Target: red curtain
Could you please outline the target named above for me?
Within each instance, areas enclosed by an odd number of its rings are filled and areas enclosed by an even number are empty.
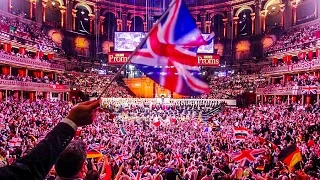
[[[288,66],[289,65],[291,64],[292,56],[292,55],[286,55],[288,56],[284,56],[283,58],[284,64],[285,62]]]
[[[316,49],[316,57],[319,57],[320,55],[320,49]]]
[[[20,76],[25,77],[26,75],[26,70],[24,69],[18,69],[18,73]]]
[[[306,52],[300,52],[298,55],[298,59],[301,60],[303,60],[306,56]]]
[[[273,63],[275,66],[277,64],[278,60],[277,58],[273,58],[272,64]]]
[[[10,73],[10,67],[4,66],[2,68],[2,74],[7,75],[11,74]]]
[[[53,54],[48,54],[48,58],[49,60],[53,60],[54,56]]]
[[[41,72],[39,71],[33,71],[33,76],[37,78],[41,78]]]
[[[43,52],[39,51],[36,52],[36,57],[34,58],[42,58],[44,54]]]
[[[35,101],[36,100],[36,96],[35,92],[31,91],[29,91],[29,98],[31,101]]]
[[[25,55],[26,51],[26,48],[23,47],[19,47],[19,53],[23,55]]]
[[[5,43],[4,46],[4,51],[8,52],[6,53],[11,53],[11,48],[12,48],[11,44]]]
[[[313,51],[309,51],[308,54],[309,59],[310,61],[313,60]]]

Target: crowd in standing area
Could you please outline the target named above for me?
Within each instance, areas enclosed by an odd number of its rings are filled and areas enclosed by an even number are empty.
[[[254,105],[246,109],[226,107],[208,119],[202,119],[207,109],[213,109],[219,105],[208,101],[198,102],[181,102],[169,104],[152,103],[136,99],[123,102],[108,101],[103,103],[107,110],[100,110],[94,123],[83,128],[74,139],[85,141],[88,147],[88,152],[94,150],[101,153],[101,159],[87,160],[91,167],[87,174],[88,178],[94,173],[98,174],[101,179],[107,175],[115,179],[132,179],[139,171],[144,179],[169,179],[173,177],[193,180],[204,179],[315,179],[319,177],[320,147],[318,105],[311,106],[305,106],[297,104],[263,105]],[[11,99],[0,103],[1,110],[0,117],[0,137],[1,141],[0,160],[1,167],[9,164],[30,151],[46,134],[55,125],[66,115],[72,106],[69,102],[40,100],[33,102],[26,100],[20,103]],[[281,152],[293,145],[297,146],[302,157],[301,161],[292,167],[284,163],[280,156]],[[235,128],[241,128],[246,135],[244,139],[238,139]],[[53,168],[47,178],[57,176]],[[111,171],[103,170],[103,165],[107,164]]]

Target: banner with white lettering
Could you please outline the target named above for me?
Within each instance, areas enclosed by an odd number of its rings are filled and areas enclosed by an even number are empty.
[[[199,66],[219,66],[220,64],[220,57],[219,55],[207,54],[198,54],[197,57]],[[127,62],[128,58],[129,58],[130,54],[129,52],[109,52],[108,55],[108,64],[111,65],[121,65]]]

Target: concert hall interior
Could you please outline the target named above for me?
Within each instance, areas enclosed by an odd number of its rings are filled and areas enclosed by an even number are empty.
[[[0,179],[77,180],[118,180],[123,179],[176,180],[225,180],[320,179],[320,0],[0,0]]]

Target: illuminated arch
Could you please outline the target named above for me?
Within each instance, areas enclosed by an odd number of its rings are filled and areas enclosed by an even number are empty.
[[[87,5],[88,4],[81,2],[83,3],[77,3],[74,7],[75,10],[76,8],[81,6],[86,8],[89,12],[89,14],[92,14],[93,13],[91,7]]]
[[[250,6],[244,5],[246,6],[241,6],[237,11],[235,14],[235,17],[238,17],[240,13],[244,10],[251,10],[249,11],[254,12],[252,8]]]
[[[225,14],[222,12],[215,12],[210,14],[210,19],[211,19],[216,15],[220,14],[221,15],[225,18]]]
[[[264,8],[265,10],[268,9],[269,6],[277,4],[282,4],[282,0],[269,0],[265,3]]]
[[[145,17],[141,14],[134,15],[136,14],[133,15],[128,19],[133,20],[135,16],[136,17],[140,17],[143,21],[144,23],[145,21]]]
[[[114,14],[114,15],[118,20],[119,18],[118,14],[116,10],[105,10],[104,12],[103,10],[103,15],[104,17],[106,13],[110,13]]]
[[[55,0],[59,2],[60,6],[64,6],[64,1],[62,0]]]

